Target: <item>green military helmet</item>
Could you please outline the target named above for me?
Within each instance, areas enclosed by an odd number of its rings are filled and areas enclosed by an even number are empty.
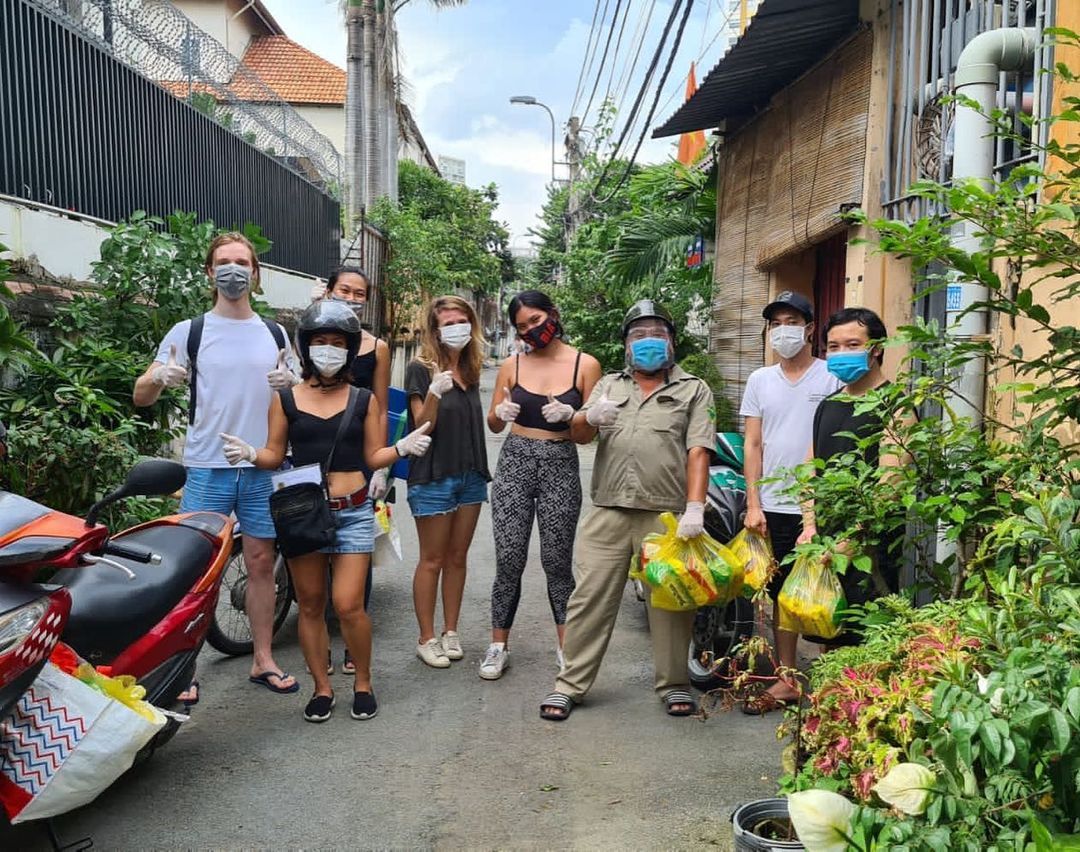
[[[659,319],[668,327],[673,341],[676,335],[675,324],[668,310],[658,303],[651,299],[641,299],[633,304],[624,317],[622,325],[622,337],[625,341],[630,326],[633,322],[644,319]]]

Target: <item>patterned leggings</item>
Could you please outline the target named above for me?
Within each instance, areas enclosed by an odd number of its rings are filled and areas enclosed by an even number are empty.
[[[521,594],[521,578],[526,564],[534,516],[538,519],[542,567],[547,577],[548,596],[555,624],[565,623],[567,603],[575,585],[572,568],[573,545],[582,499],[577,450],[573,442],[532,439],[512,434],[504,441],[491,491],[492,517],[497,569],[492,591],[492,626],[497,629],[511,629]]]

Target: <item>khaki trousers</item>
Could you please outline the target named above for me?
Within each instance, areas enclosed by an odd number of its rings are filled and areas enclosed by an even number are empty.
[[[564,644],[565,666],[556,682],[556,690],[578,703],[593,684],[612,634],[626,583],[631,558],[639,549],[644,535],[663,530],[656,511],[611,508],[593,506],[578,531],[574,570],[576,585],[568,604]],[[688,688],[687,661],[695,612],[672,612],[653,608],[650,604],[647,608],[653,649],[656,692],[661,698],[674,688]]]

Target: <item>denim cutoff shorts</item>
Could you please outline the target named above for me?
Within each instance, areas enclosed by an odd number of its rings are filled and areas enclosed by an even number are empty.
[[[270,515],[269,498],[272,490],[271,471],[258,469],[253,467],[199,468],[188,467],[180,508],[181,512],[209,511],[228,515],[234,512],[242,533],[253,538],[272,540],[276,538],[276,532]]]
[[[331,512],[336,528],[336,540],[334,545],[322,549],[318,552],[329,554],[351,554],[356,553],[369,554],[373,552],[376,533],[376,524],[372,502],[369,497],[359,506],[349,507]]]
[[[477,471],[468,471],[462,474],[453,475],[426,483],[408,485],[407,500],[414,517],[424,517],[450,513],[465,505],[473,505],[487,502],[487,480]]]

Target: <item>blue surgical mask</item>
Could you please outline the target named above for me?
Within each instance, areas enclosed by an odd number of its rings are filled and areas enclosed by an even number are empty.
[[[847,385],[854,383],[867,374],[870,370],[869,360],[870,356],[869,348],[854,352],[839,352],[827,354],[826,360],[828,372],[836,377]]]
[[[670,366],[669,347],[668,341],[663,338],[650,337],[633,341],[630,345],[630,367],[645,373],[652,373]]]

